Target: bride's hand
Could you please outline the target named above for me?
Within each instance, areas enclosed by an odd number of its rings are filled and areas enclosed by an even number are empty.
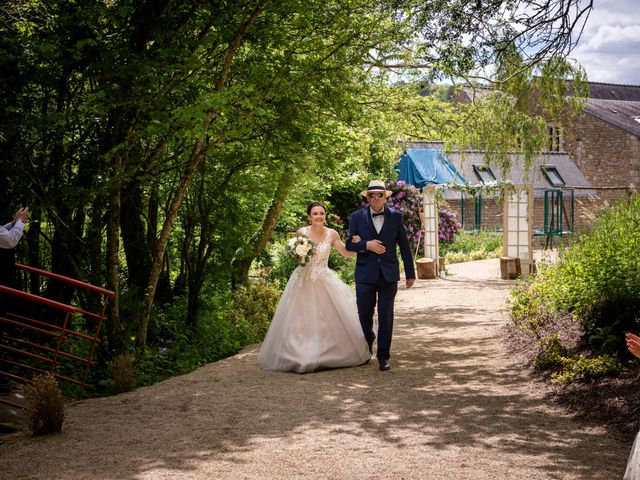
[[[353,243],[357,243],[361,241],[361,237],[358,235],[353,235],[351,238],[351,239]]]

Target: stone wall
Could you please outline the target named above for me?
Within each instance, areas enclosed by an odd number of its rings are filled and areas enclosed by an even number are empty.
[[[640,185],[640,138],[611,125],[586,113],[582,113],[575,121],[564,141],[565,150],[593,187],[627,187],[632,185],[637,189]],[[622,188],[610,190],[597,190],[602,200],[609,203],[613,203],[628,196],[628,191]]]

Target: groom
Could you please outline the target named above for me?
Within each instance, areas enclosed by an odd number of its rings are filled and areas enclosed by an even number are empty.
[[[380,370],[389,370],[391,367],[389,362],[394,313],[394,301],[400,279],[399,264],[395,247],[399,246],[405,269],[406,289],[414,284],[415,274],[411,249],[405,230],[401,213],[385,206],[387,198],[392,192],[386,189],[384,182],[379,180],[372,180],[361,194],[367,198],[369,205],[353,213],[350,220],[346,246],[348,250],[357,252],[357,258],[355,274],[357,304],[360,322],[371,353],[375,335],[373,331],[373,318],[376,302],[378,307],[378,335],[377,356]],[[362,239],[358,242],[351,241],[356,234]]]

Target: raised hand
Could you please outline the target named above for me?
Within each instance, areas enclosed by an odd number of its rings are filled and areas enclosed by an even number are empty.
[[[27,223],[29,216],[29,212],[28,207],[25,207],[21,208],[15,213],[14,218],[14,224],[17,220],[21,220],[23,223]]]
[[[635,356],[640,358],[640,337],[629,332],[626,335],[626,339],[627,347],[630,353],[631,353]]]

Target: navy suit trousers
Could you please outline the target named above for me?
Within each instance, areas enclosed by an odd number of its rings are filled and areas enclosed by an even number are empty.
[[[378,334],[377,351],[376,355],[379,360],[386,360],[390,358],[390,350],[392,335],[394,316],[394,301],[398,288],[398,282],[386,282],[382,274],[380,274],[376,283],[356,283],[356,289],[357,305],[359,317],[365,337],[369,345],[370,351],[376,336],[373,330],[373,317],[375,308],[377,302],[378,316]]]

